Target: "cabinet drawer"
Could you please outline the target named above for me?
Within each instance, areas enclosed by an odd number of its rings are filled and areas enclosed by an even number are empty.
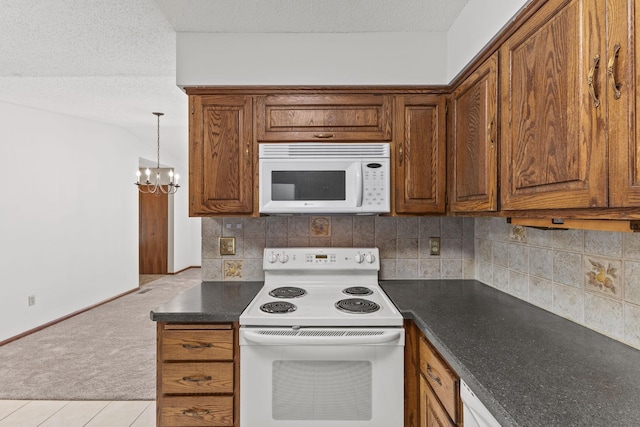
[[[456,374],[449,369],[446,364],[435,352],[423,337],[420,341],[420,370],[451,418],[455,423],[459,422],[458,415],[459,400],[458,381]]]
[[[455,427],[455,425],[450,419],[447,413],[433,393],[424,376],[420,374],[420,390],[421,396],[420,407],[421,427]]]
[[[183,397],[166,397],[161,400],[160,410],[161,426],[233,426],[234,421],[233,416],[233,397],[229,396],[187,396]]]
[[[352,141],[356,140],[369,141],[387,141],[392,139],[392,124],[391,120],[392,102],[390,96],[365,94],[361,95],[322,95],[276,95],[259,97],[257,101],[257,131],[258,141]]]
[[[232,362],[226,362],[216,363],[209,362],[207,363],[164,363],[162,367],[162,392],[169,394],[212,393],[233,393],[233,385],[234,371]]]
[[[171,360],[233,360],[233,330],[168,330],[163,332],[162,339],[162,348],[161,353],[164,361]]]

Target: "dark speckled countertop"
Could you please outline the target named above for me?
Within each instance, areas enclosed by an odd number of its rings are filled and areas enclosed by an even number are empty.
[[[412,319],[503,426],[640,426],[640,351],[473,280],[399,280],[380,282],[384,289],[406,318]],[[262,282],[203,282],[151,312],[151,320],[170,322],[220,322],[237,321],[240,314],[262,286]]]

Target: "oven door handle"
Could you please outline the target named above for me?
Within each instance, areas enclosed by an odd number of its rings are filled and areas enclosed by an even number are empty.
[[[266,335],[251,331],[245,331],[243,335],[245,340],[258,344],[269,345],[368,345],[383,344],[399,340],[402,335],[402,330],[397,331],[385,331],[378,335],[353,335],[331,336],[302,336],[280,335]]]

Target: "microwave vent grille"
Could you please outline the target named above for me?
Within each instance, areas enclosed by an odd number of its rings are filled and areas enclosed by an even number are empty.
[[[259,144],[259,154],[260,158],[325,158],[329,157],[350,158],[388,158],[390,155],[389,143],[304,143],[284,144],[272,143],[272,144]]]

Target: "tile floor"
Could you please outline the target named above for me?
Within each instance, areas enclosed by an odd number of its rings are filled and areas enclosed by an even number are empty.
[[[78,426],[97,427],[155,427],[155,401],[74,401],[0,400],[0,427],[74,427]]]

